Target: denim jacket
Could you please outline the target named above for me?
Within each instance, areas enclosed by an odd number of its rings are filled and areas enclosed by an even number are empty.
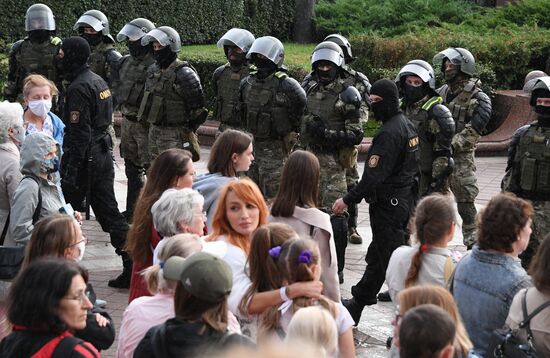
[[[453,285],[453,294],[467,331],[474,345],[475,353],[481,356],[485,356],[493,330],[503,327],[514,296],[520,289],[532,286],[531,279],[522,267],[519,259],[500,253],[484,251],[475,245],[471,254],[463,258],[456,268]]]

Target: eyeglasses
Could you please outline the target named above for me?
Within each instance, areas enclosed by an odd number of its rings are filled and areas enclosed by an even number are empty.
[[[79,241],[75,243],[68,246],[70,248],[78,245],[83,242],[86,244],[88,244],[88,239],[86,237],[82,237],[82,240]]]
[[[203,220],[206,221],[207,219],[207,212],[205,211],[200,212],[202,213],[195,213],[195,215],[201,215]]]
[[[86,299],[91,302],[90,295],[91,297],[91,291],[81,291],[80,293],[72,297],[64,297],[64,299],[78,301],[81,306],[85,301]]]

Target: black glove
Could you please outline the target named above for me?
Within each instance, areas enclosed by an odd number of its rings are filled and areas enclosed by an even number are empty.
[[[316,120],[312,121],[306,122],[306,130],[311,136],[324,138],[325,134],[326,128],[322,121],[318,120]]]

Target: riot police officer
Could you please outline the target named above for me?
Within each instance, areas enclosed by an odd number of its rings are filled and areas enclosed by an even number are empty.
[[[470,249],[475,241],[475,217],[477,212],[474,203],[479,191],[475,174],[475,159],[474,154],[476,146],[491,117],[492,108],[490,98],[480,89],[480,80],[474,77],[475,67],[475,59],[469,51],[463,48],[449,48],[434,55],[434,65],[440,67],[447,83],[436,90],[443,100],[443,104],[449,108],[456,125],[456,132],[452,140],[453,157],[455,162],[455,168],[450,177],[450,187],[456,199],[459,213],[462,219],[462,231],[464,244]]]
[[[114,40],[109,31],[109,23],[107,17],[100,10],[88,10],[78,19],[73,28],[74,30],[78,30],[79,34],[87,41],[92,51],[89,60],[90,69],[104,79],[110,86],[111,82],[111,76],[112,66],[120,59],[121,55],[114,47]]]
[[[361,116],[361,121],[363,125],[368,121],[368,98],[371,85],[367,77],[362,73],[354,70],[348,65],[355,60],[352,54],[351,44],[345,37],[339,34],[330,34],[323,40],[335,43],[342,49],[344,56],[344,63],[341,67],[340,76],[348,86],[353,86],[361,92],[362,102],[360,110]],[[340,149],[340,162],[346,169],[346,179],[348,190],[349,190],[358,183],[359,175],[357,168],[357,159],[358,153],[357,146],[351,146],[349,147]],[[357,230],[357,219],[358,215],[357,206],[356,204],[348,206],[348,234],[349,242],[355,244],[362,244],[362,239]],[[307,92],[309,87],[315,84],[314,77],[309,73],[304,79],[302,86]]]
[[[513,136],[508,155],[507,177],[509,174],[509,180],[503,180],[503,190],[512,192],[521,197],[532,201],[534,212],[531,238],[528,247],[520,256],[523,265],[526,269],[544,237],[550,232],[550,183],[550,127],[550,77],[546,76],[535,80],[531,90],[530,104],[537,116],[537,120],[518,129]]]
[[[435,77],[433,69],[430,64],[422,60],[411,60],[400,71],[395,79],[402,96],[402,108],[405,114],[414,124],[418,132],[420,153],[420,172],[419,195],[423,196],[432,192],[448,192],[447,178],[453,171],[454,163],[452,156],[451,143],[455,130],[455,124],[452,116],[448,108],[441,104],[442,99],[435,91]]]
[[[151,43],[142,47],[141,38],[147,33],[154,29],[155,25],[149,20],[142,18],[136,18],[125,25],[117,35],[117,41],[122,42],[126,41],[130,53],[122,57],[118,63],[113,68],[115,72],[112,85],[117,105],[123,116],[121,128],[121,142],[120,149],[125,165],[125,173],[128,180],[126,208],[125,217],[131,221],[134,207],[145,179],[145,172],[149,165],[149,157],[148,138],[149,126],[146,121],[138,121],[137,115],[144,91],[147,69],[154,61]]]
[[[283,67],[284,55],[284,46],[277,38],[266,36],[255,40],[246,56],[257,67],[240,84],[240,99],[239,108],[243,127],[254,136],[254,155],[255,159],[248,174],[258,185],[267,199],[274,197],[278,190],[282,166],[290,151],[296,142],[300,126],[300,121],[306,102],[305,93],[296,80],[290,78]]]
[[[161,26],[147,33],[141,40],[141,44],[145,46],[152,43],[155,63],[148,68],[144,94],[138,113],[138,121],[146,121],[150,124],[149,137],[149,151],[151,161],[165,149],[178,148],[189,150],[193,156],[193,161],[198,161],[200,157],[200,148],[195,131],[206,119],[207,111],[204,105],[203,89],[198,74],[188,63],[178,59],[177,54],[181,48],[181,42],[179,34],[172,28],[167,26]]]
[[[25,18],[25,30],[28,35],[25,39],[15,42],[12,46],[9,53],[8,77],[4,90],[4,95],[5,99],[11,102],[22,101],[23,80],[30,74],[39,74],[44,76],[53,82],[58,84],[59,80],[57,70],[55,66],[55,56],[57,55],[61,41],[55,34],[56,27],[53,13],[49,7],[43,4],[34,4],[28,8]]]
[[[341,76],[344,56],[340,47],[333,42],[325,41],[316,46],[311,57],[313,85],[308,87],[306,111],[302,120],[301,143],[316,155],[320,163],[321,170],[320,181],[320,209],[331,215],[331,221],[335,242],[338,264],[338,276],[342,284],[346,248],[348,239],[347,212],[333,214],[332,205],[336,199],[347,193],[346,170],[349,166],[341,163],[341,152],[360,143],[363,138],[363,132],[361,122],[361,95],[355,87],[347,84]]]
[[[220,122],[219,130],[222,131],[228,128],[241,128],[241,123],[239,117],[235,115],[234,111],[239,101],[239,88],[241,79],[245,78],[249,74],[252,67],[247,62],[246,55],[255,39],[253,35],[248,31],[240,28],[232,28],[223,35],[217,43],[218,48],[223,48],[227,59],[228,63],[217,68],[213,73],[212,82],[215,100],[213,119]]]
[[[112,156],[112,140],[107,130],[112,118],[112,102],[111,93],[105,81],[89,69],[87,62],[90,55],[90,47],[82,37],[71,37],[63,41],[59,54],[59,61],[64,77],[69,83],[65,96],[64,119],[66,125],[61,166],[62,188],[66,201],[79,211],[84,211],[81,204],[84,198],[92,208],[103,230],[109,234],[116,253],[121,256],[124,268],[122,274],[115,279],[108,282],[110,287],[129,288],[132,263],[124,249],[128,227],[124,217],[119,211],[114,192],[114,170]]]
[[[419,149],[418,144],[419,140],[413,124],[404,116],[399,107],[398,89],[395,83],[388,79],[381,79],[373,84],[370,97],[372,110],[376,119],[382,121],[382,126],[376,134],[367,154],[367,159],[362,177],[358,185],[333,204],[333,212],[339,213],[346,209],[350,203],[358,203],[364,198],[369,204],[369,213],[373,237],[365,258],[367,265],[362,278],[352,289],[353,299],[342,301],[358,325],[364,306],[377,303],[376,296],[384,282],[386,269],[392,253],[396,248],[406,243],[408,221],[415,204],[417,193],[416,180],[418,169]]]

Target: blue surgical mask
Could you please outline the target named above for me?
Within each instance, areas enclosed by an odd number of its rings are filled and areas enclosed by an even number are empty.
[[[57,172],[59,169],[60,163],[59,159],[56,155],[55,157],[48,159],[44,159],[41,164],[41,172],[47,173],[49,174]]]

